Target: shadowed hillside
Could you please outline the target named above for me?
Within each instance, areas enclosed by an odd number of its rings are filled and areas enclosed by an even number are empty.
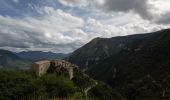
[[[89,43],[83,47],[74,52],[72,56],[71,56],[69,60],[79,65],[83,68],[88,67],[87,72],[96,79],[102,80],[102,81],[106,82],[119,91],[129,100],[142,100],[146,99],[153,100],[170,100],[170,87],[169,85],[170,81],[169,77],[170,73],[170,30],[169,29],[151,33],[138,35],[134,35],[121,37],[117,37],[106,39],[97,39],[93,40]],[[87,65],[85,64],[89,61]]]

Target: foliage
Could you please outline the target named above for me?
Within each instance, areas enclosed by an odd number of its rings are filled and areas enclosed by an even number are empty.
[[[58,76],[57,78],[56,74],[52,74],[46,75],[41,78],[37,77],[33,74],[31,72],[17,71],[1,70],[0,73],[0,80],[1,78],[0,85],[0,100],[14,100],[27,99],[29,100],[33,98],[37,99],[48,98],[66,98],[70,96],[74,95],[75,91],[75,87],[73,82],[68,78],[63,76]]]
[[[127,100],[123,98],[119,93],[115,91],[109,86],[101,82],[98,82],[98,85],[93,88],[90,90],[88,95],[90,95],[88,96],[94,100]]]
[[[54,74],[50,74],[45,76],[41,79],[43,79],[43,84],[44,82],[45,89],[48,94],[49,97],[60,97],[62,98],[71,96],[75,91],[74,83],[70,80],[69,79],[69,78],[62,76],[58,76],[58,77]]]
[[[59,65],[60,66],[56,66],[54,62],[51,62],[49,69],[48,68],[47,73],[54,73],[60,76],[61,75],[68,77],[69,77],[69,73],[68,73],[67,69],[66,69]]]
[[[25,73],[27,72],[22,72],[18,71],[20,72],[10,71],[0,71],[0,80],[1,78],[0,85],[0,100],[4,100],[5,98],[5,100],[12,99],[14,100],[20,98],[26,98],[33,97],[36,93],[37,89],[34,83],[35,79],[35,77],[30,74]]]
[[[95,81],[90,78],[88,78],[90,77],[84,74],[78,74],[80,75],[75,75],[73,79],[72,78],[73,82],[77,85],[75,86],[78,86],[82,91],[88,87],[94,85],[92,84],[96,84],[93,82]]]
[[[25,71],[13,70],[1,70],[0,73],[0,100],[48,100],[55,100],[66,99],[85,100],[92,100],[97,98],[98,100],[102,100],[99,98],[106,98],[106,96],[110,98],[114,97],[114,94],[112,93],[112,89],[104,86],[102,85],[97,85],[97,87],[92,89],[92,91],[90,91],[90,95],[85,96],[84,93],[84,89],[86,89],[88,87],[94,86],[94,83],[95,81],[81,71],[74,76],[76,77],[72,79],[74,80],[70,80],[69,77],[66,76],[61,74],[62,75],[59,75],[55,73],[49,73],[41,77],[37,77],[34,73]]]

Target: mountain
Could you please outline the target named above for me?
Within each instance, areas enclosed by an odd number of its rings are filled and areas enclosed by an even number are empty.
[[[78,65],[82,68],[91,68],[93,66],[97,65],[98,63],[103,61],[103,60],[108,58],[119,53],[120,52],[124,49],[128,50],[129,48],[130,50],[129,46],[133,45],[138,42],[144,41],[148,38],[154,37],[153,33],[149,33],[151,34],[142,34],[126,36],[122,36],[110,38],[97,38],[93,39],[93,40],[82,47],[73,52],[71,56],[69,57],[69,61],[74,63]]]
[[[16,68],[23,69],[27,68],[26,69],[30,67],[32,63],[32,62],[40,59],[62,59],[66,58],[71,54],[66,54],[58,53],[58,54],[50,52],[33,51],[26,52],[14,53],[10,51],[4,50],[0,50],[0,68]]]
[[[71,54],[56,53],[50,52],[34,51],[26,51],[28,52],[23,51],[25,52],[16,53],[16,56],[17,54],[20,58],[29,60],[34,61],[42,59],[51,59],[49,60],[54,59],[62,59],[67,57]]]
[[[15,68],[19,68],[24,69],[29,67],[30,63],[31,62],[22,59],[16,55],[16,54],[6,50],[0,50],[0,68],[12,68],[10,69]]]
[[[103,38],[97,38],[93,40],[89,43],[74,52],[70,57],[69,61],[76,64],[81,66],[81,68],[88,68],[87,71],[91,76],[98,80],[101,80],[107,83],[122,94],[128,100],[169,100],[170,98],[170,41],[170,29],[160,31],[151,33],[134,35],[118,37],[108,38],[109,39]]]

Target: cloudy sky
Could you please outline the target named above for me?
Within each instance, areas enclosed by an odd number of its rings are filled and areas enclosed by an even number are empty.
[[[0,49],[7,49],[13,51],[21,51],[36,50],[58,52],[66,53],[71,52],[85,44],[95,37],[102,37],[107,38],[117,36],[121,36],[133,34],[146,33],[168,28],[170,27],[170,0],[0,0]]]

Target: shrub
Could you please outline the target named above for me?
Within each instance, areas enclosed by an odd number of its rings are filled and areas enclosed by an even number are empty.
[[[73,83],[69,78],[62,76],[58,76],[58,77],[54,74],[51,74],[47,75],[43,77],[43,81],[46,91],[47,92],[49,97],[51,98],[52,97],[57,97],[62,98],[71,96],[75,91],[75,88]]]

